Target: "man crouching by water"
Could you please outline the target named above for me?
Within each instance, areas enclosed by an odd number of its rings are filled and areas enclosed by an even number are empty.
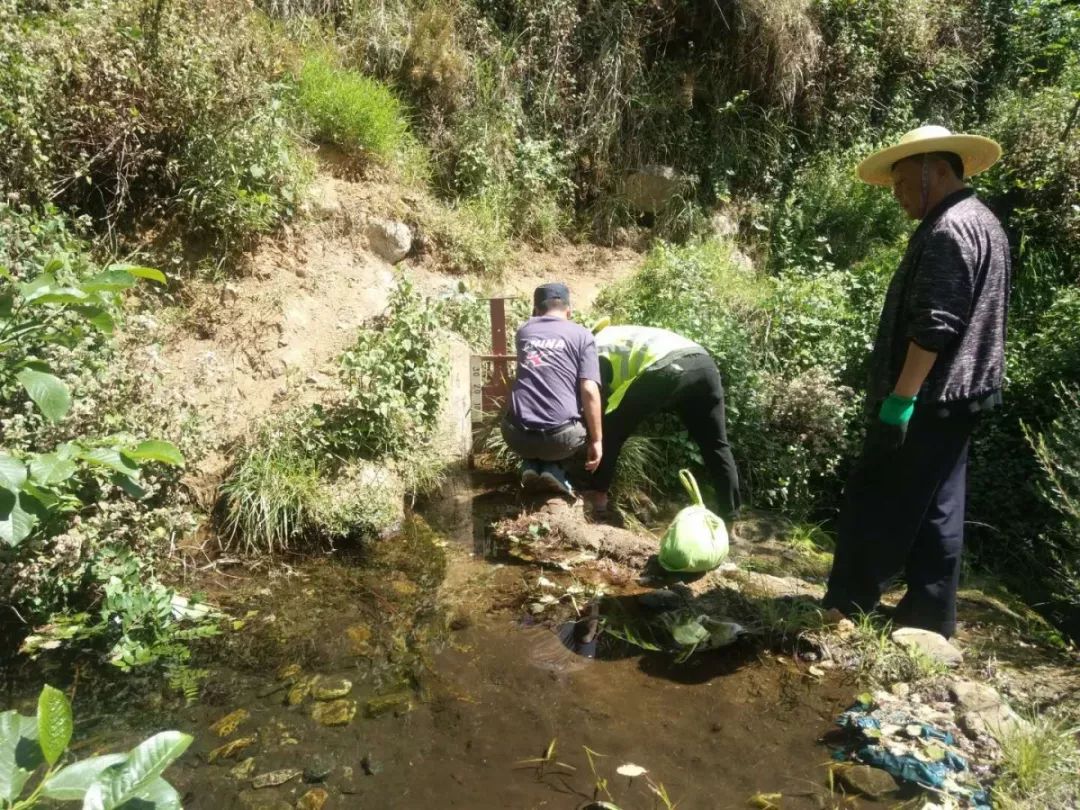
[[[565,471],[559,463],[571,457],[587,445],[585,468],[591,472],[599,465],[602,455],[600,372],[595,340],[590,330],[570,320],[572,314],[568,287],[560,283],[543,284],[534,291],[533,316],[516,332],[517,376],[511,392],[510,406],[501,424],[502,433],[508,446],[523,459],[521,478],[525,489],[554,491],[574,496]]]

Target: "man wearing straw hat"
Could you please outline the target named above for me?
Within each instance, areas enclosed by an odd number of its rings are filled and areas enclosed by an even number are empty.
[[[824,605],[847,614],[874,611],[886,586],[901,573],[908,587],[893,616],[896,625],[919,627],[951,637],[956,627],[956,600],[963,540],[967,460],[970,438],[981,413],[1000,405],[1004,368],[1004,347],[1009,291],[1010,261],[1008,240],[998,220],[964,183],[964,178],[988,169],[1002,155],[999,145],[981,136],[953,134],[941,126],[925,126],[905,134],[896,145],[881,150],[858,164],[858,177],[866,183],[889,187],[906,214],[920,222],[889,285],[870,362],[867,434],[862,454],[847,485],[834,563]]]

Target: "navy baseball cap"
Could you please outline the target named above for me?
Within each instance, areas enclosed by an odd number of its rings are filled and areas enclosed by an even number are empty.
[[[533,295],[534,307],[538,307],[544,302],[553,299],[561,299],[567,307],[570,305],[570,295],[568,287],[562,283],[549,283],[540,286],[535,289]]]

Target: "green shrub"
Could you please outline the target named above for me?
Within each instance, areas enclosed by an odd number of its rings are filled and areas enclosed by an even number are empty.
[[[390,297],[388,310],[379,328],[361,331],[354,345],[341,356],[341,379],[345,389],[343,397],[331,408],[321,408],[328,445],[340,452],[355,456],[405,458],[412,451],[425,445],[433,438],[446,390],[447,360],[443,347],[440,318],[436,307],[414,290],[410,282],[402,277]]]
[[[754,505],[778,509],[797,519],[807,518],[824,506],[837,504],[840,488],[837,471],[854,450],[851,426],[860,412],[858,399],[853,391],[837,384],[834,377],[822,368],[813,368],[789,379],[771,374],[762,376],[755,394],[754,420],[731,438],[737,445],[747,492]]]
[[[1080,390],[1059,389],[1057,399],[1060,405],[1060,416],[1038,435],[1027,429],[1026,434],[1042,472],[1039,479],[1038,492],[1046,507],[1054,512],[1056,519],[1039,539],[1037,560],[1046,575],[1045,585],[1058,600],[1070,606],[1074,622],[1080,621]]]
[[[89,396],[96,374],[107,384],[110,365],[117,365],[111,337],[122,313],[120,295],[141,277],[165,281],[159,271],[129,266],[97,267],[55,213],[42,216],[0,208],[0,255],[11,262],[0,276],[0,340],[8,349],[0,355],[0,426],[4,441],[0,457],[0,596],[13,610],[0,620],[0,636],[5,644],[31,654],[61,648],[104,651],[104,660],[125,669],[160,662],[176,681],[190,683],[187,642],[215,632],[208,612],[183,599],[155,579],[161,550],[177,534],[194,529],[191,514],[168,496],[175,491],[183,455],[169,442],[144,439],[150,424],[139,421],[145,409],[127,400],[125,417],[112,422],[115,390],[97,399]]]
[[[1059,274],[1065,282],[1075,282],[1080,276],[1076,257],[1080,254],[1080,211],[1075,203],[1080,196],[1080,122],[1076,120],[1077,87],[1080,82],[1080,64],[1063,75],[1060,84],[1028,91],[1003,90],[992,111],[988,125],[991,134],[1002,142],[1005,158],[978,180],[978,184],[1005,214],[1015,245],[1026,247],[1028,242],[1041,251],[1059,248],[1055,255],[1060,265]],[[1016,271],[1022,276],[1027,270],[1021,262]]]
[[[303,161],[296,155],[287,122],[278,110],[281,93],[276,42],[240,7],[217,4],[161,4],[156,15],[143,16],[143,6],[134,0],[112,3],[90,0],[53,11],[20,13],[14,0],[0,4],[0,51],[13,69],[0,75],[0,120],[14,124],[0,127],[0,188],[34,204],[55,201],[68,212],[92,214],[102,226],[136,228],[181,214],[194,229],[226,243],[269,228],[291,213],[303,175]]]
[[[731,246],[716,240],[680,248],[661,243],[650,252],[643,267],[630,278],[603,291],[594,305],[597,311],[611,316],[614,322],[667,328],[698,342],[707,348],[717,362],[729,393],[734,421],[738,421],[741,405],[748,393],[757,355],[760,351],[768,318],[763,305],[773,288],[772,282],[738,266],[732,259]]]
[[[185,181],[178,193],[193,231],[207,232],[227,244],[239,242],[250,236],[271,231],[282,221],[294,215],[301,201],[303,190],[312,172],[311,161],[299,152],[280,103],[276,99],[255,110],[252,117],[244,121],[204,120],[194,127],[184,148],[180,164]]]
[[[855,167],[859,159],[872,152],[875,146],[861,144],[854,149],[819,155],[796,174],[787,195],[776,203],[774,219],[770,233],[769,267],[777,275],[817,275],[835,270],[846,271],[880,247],[894,244],[908,229],[906,216],[889,191],[863,183],[856,178]]]
[[[315,53],[305,59],[299,75],[298,102],[320,139],[369,156],[384,163],[389,163],[398,155],[406,139],[408,127],[400,102],[386,85],[376,80],[336,65],[331,54]]]
[[[851,428],[859,413],[855,394],[838,380],[866,348],[866,321],[850,307],[846,281],[837,275],[811,280],[777,281],[737,266],[732,260],[729,246],[714,241],[681,248],[658,245],[635,276],[603,292],[595,307],[621,322],[668,328],[704,345],[716,361],[724,379],[729,432],[746,491],[754,503],[808,515],[834,501],[838,489],[837,472],[851,451]],[[668,419],[649,428],[666,458],[656,478],[668,483],[675,481],[672,472],[689,461],[700,464],[695,447]]]

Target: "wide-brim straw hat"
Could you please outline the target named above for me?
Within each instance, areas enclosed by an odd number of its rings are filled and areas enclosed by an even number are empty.
[[[989,138],[967,134],[953,134],[943,126],[929,125],[910,130],[894,145],[881,149],[860,162],[857,168],[858,177],[866,183],[882,186],[892,186],[892,167],[899,161],[912,156],[934,152],[949,152],[958,155],[963,162],[965,177],[973,176],[991,167],[1001,156],[1002,150],[999,144]]]

